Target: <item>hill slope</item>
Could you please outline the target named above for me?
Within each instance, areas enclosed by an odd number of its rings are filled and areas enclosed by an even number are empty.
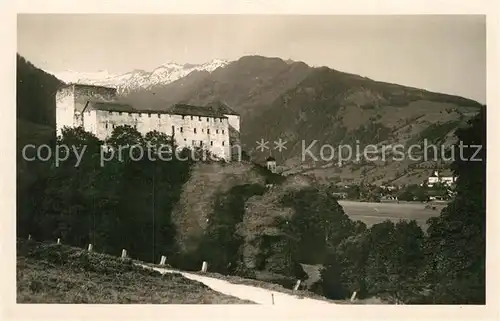
[[[137,266],[129,259],[124,260],[104,254],[95,253],[63,245],[35,243],[36,242],[18,240],[17,269],[17,303],[64,303],[117,304],[121,303],[135,304],[247,304],[252,302],[243,300],[216,292],[201,283],[187,279],[179,274],[163,274]]]

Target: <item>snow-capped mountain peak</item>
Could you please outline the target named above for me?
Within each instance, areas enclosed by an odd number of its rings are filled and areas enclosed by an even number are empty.
[[[98,81],[117,76],[110,73],[106,70],[101,70],[94,72],[80,72],[72,70],[67,70],[62,72],[56,72],[58,73],[47,71],[54,75],[58,78],[66,82],[90,81]]]
[[[117,88],[119,92],[127,92],[145,88],[146,89],[151,87],[170,83],[185,76],[194,71],[206,71],[211,73],[218,68],[226,66],[229,62],[221,59],[216,59],[202,64],[186,64],[182,65],[174,62],[167,62],[159,66],[150,72],[138,69],[122,74],[112,74],[105,70],[94,72],[79,72],[71,70],[60,72],[49,72],[61,80],[67,83],[78,83],[104,86]]]

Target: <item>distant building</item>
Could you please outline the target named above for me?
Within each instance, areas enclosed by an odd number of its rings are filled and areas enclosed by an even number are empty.
[[[396,201],[398,200],[397,196],[389,195],[384,195],[382,196],[381,197],[381,201]]]
[[[393,191],[397,189],[397,187],[392,185],[381,185],[380,188],[388,191]]]
[[[456,182],[457,177],[451,176],[440,176],[438,171],[437,170],[433,172],[433,173],[427,180],[427,186],[430,187],[434,186],[436,184],[443,184],[449,186],[450,186]]]
[[[77,84],[70,84],[57,91],[56,98],[56,120],[57,134],[60,135],[63,127],[82,127],[103,141],[110,137],[115,127],[123,125],[128,125],[134,127],[143,135],[151,131],[158,131],[172,137],[179,148],[200,147],[223,159],[231,160],[231,147],[235,137],[239,137],[240,123],[240,116],[221,103],[217,103],[205,106],[194,106],[182,104],[171,106],[166,106],[165,110],[154,110],[136,109],[129,104],[117,101],[116,89],[107,87]]]
[[[331,195],[336,198],[339,199],[346,199],[348,195],[347,194],[346,192],[332,192]]]

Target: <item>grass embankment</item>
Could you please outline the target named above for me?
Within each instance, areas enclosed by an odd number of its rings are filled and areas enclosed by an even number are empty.
[[[17,247],[17,303],[51,303],[134,304],[246,304],[253,303],[216,292],[201,283],[187,279],[178,274],[163,274],[136,266],[131,259],[123,259],[103,254],[83,250],[64,245],[38,243],[31,241],[18,240]]]

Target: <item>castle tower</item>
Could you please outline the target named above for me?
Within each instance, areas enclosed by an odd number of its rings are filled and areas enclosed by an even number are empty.
[[[61,135],[62,128],[67,127],[75,127],[84,126],[84,112],[90,112],[90,109],[87,108],[89,101],[113,101],[116,97],[116,89],[107,87],[79,84],[69,84],[62,87],[56,92],[56,125],[57,135]]]
[[[206,105],[206,107],[213,108],[216,112],[221,114],[227,117],[228,127],[229,141],[229,145],[226,152],[230,155],[230,159],[235,160],[240,160],[242,156],[241,153],[240,128],[240,115],[229,107],[227,104],[219,100],[216,100]]]

